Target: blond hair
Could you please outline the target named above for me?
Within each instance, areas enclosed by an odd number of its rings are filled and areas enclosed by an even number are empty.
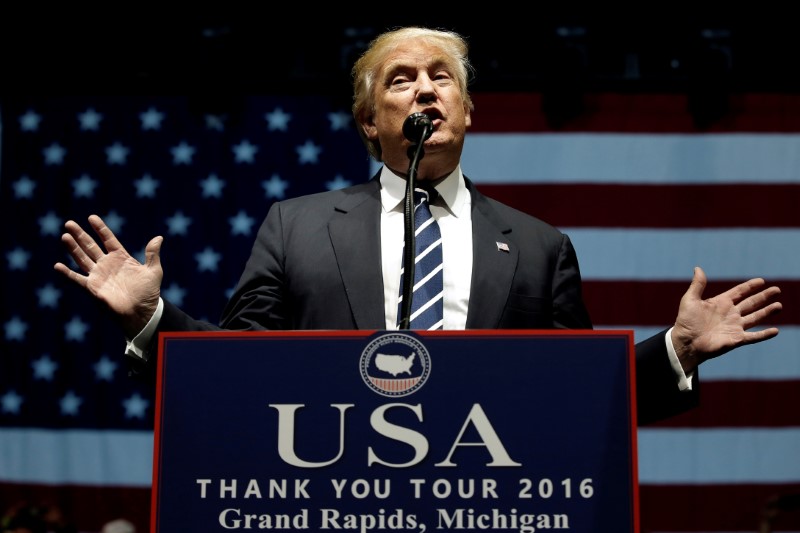
[[[472,112],[473,104],[467,88],[474,70],[468,58],[468,45],[464,37],[452,31],[419,27],[405,27],[382,33],[371,41],[367,49],[355,63],[351,71],[353,80],[353,100],[352,111],[360,135],[371,156],[382,162],[382,151],[378,140],[369,140],[360,125],[363,119],[374,111],[374,93],[376,78],[387,56],[402,43],[408,41],[420,41],[440,47],[446,54],[454,59],[455,75],[464,102]]]

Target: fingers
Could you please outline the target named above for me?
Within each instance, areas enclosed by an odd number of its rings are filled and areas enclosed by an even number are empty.
[[[100,239],[105,250],[98,245],[94,238],[85,231],[79,224],[72,220],[68,220],[65,224],[66,233],[62,235],[62,241],[72,257],[84,271],[89,272],[94,263],[98,262],[107,252],[120,251],[127,253],[112,231],[98,215],[90,215],[88,219],[90,224]]]
[[[754,294],[760,294],[759,291],[763,292],[767,282],[761,278],[753,278],[730,289],[721,295],[730,298],[736,305],[744,302]]]
[[[780,288],[775,286],[771,286],[745,298],[736,305],[742,317],[742,327],[744,331],[744,344],[753,344],[770,339],[778,335],[779,331],[778,327],[770,327],[757,331],[747,331],[762,324],[771,316],[782,311],[782,303],[771,300],[781,293]],[[743,294],[757,289],[765,284],[764,280],[758,278],[744,283],[739,286]]]
[[[782,303],[777,301],[773,301],[775,297],[781,293],[780,287],[774,286],[768,287],[746,297],[743,296],[765,284],[763,280],[759,279],[749,281],[733,289],[739,289],[732,297],[735,306],[743,321],[742,325],[743,329],[747,330],[762,323],[770,316],[782,310]],[[743,298],[737,304],[736,298]]]
[[[70,220],[65,223],[66,232],[61,237],[61,241],[69,254],[75,262],[84,272],[89,273],[96,262],[103,254],[92,238],[74,221]],[[54,265],[55,270],[85,289],[88,283],[88,277],[82,275],[63,263],[59,262]]]
[[[98,215],[90,215],[88,219],[90,224],[96,233],[100,238],[106,250],[110,252],[120,250],[125,250],[113,232]]]
[[[701,267],[697,266],[694,269],[693,273],[694,275],[694,279],[698,280],[699,283],[703,283],[702,284],[704,288],[707,282],[707,277],[704,271]]]
[[[64,264],[59,262],[54,265],[54,269],[65,276],[69,279],[77,284],[83,288],[86,288],[88,283],[88,277],[81,275],[70,268]]]
[[[103,251],[99,248],[94,240],[89,234],[85,232],[81,226],[72,220],[68,220],[65,224],[65,228],[68,233],[62,235],[62,241],[72,255],[75,248],[79,248],[82,255],[88,257],[91,261],[95,261],[103,255]]]
[[[61,240],[70,255],[78,266],[85,272],[89,273],[99,257],[103,255],[94,242],[77,224],[72,221],[68,221],[65,226],[69,232],[62,235]],[[87,238],[94,246],[88,246]],[[88,254],[93,253],[94,257]],[[95,252],[100,251],[99,255]]]
[[[687,288],[686,296],[693,299],[698,300],[702,299],[702,296],[707,284],[707,278],[701,267],[695,267],[694,270],[693,278],[688,289]]]
[[[737,306],[743,314],[752,312],[754,310],[762,307],[768,303],[781,293],[780,287],[775,286],[770,286],[746,297],[740,300],[737,304]]]
[[[778,327],[770,327],[762,330],[751,332],[746,332],[744,338],[743,345],[748,345],[758,343],[773,338],[778,335],[779,331]]]
[[[781,293],[780,288],[776,286],[766,287],[767,283],[763,278],[753,278],[737,285],[710,299],[713,300],[729,299],[740,311],[742,316],[762,307],[770,300]],[[706,285],[706,279],[705,274],[700,267],[695,267],[695,276],[688,292],[692,292],[696,295],[702,294],[697,292],[701,285],[703,290]],[[778,304],[778,310],[780,310],[780,304]],[[775,312],[774,308],[771,312]]]
[[[163,237],[159,236],[149,241],[145,249],[145,262],[148,267],[160,267],[160,249],[163,242]]]
[[[743,322],[742,326],[745,331],[761,324],[774,314],[779,313],[782,309],[782,304],[779,302],[773,302],[766,306],[761,305],[754,309],[742,313]]]

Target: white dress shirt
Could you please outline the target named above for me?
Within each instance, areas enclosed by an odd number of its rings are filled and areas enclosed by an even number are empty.
[[[472,240],[471,199],[459,167],[435,186],[439,198],[430,206],[432,215],[439,225],[442,238],[444,300],[443,317],[445,330],[465,330],[470,291],[473,255]],[[382,269],[384,284],[385,320],[387,330],[397,330],[398,304],[400,292],[400,277],[404,239],[404,203],[407,181],[384,166],[380,175],[382,208],[381,217],[381,239]]]

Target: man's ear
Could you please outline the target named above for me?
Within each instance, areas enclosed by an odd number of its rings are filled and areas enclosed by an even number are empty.
[[[377,128],[374,123],[372,115],[369,115],[360,121],[360,126],[366,138],[370,140],[377,140],[378,136]]]
[[[465,106],[465,125],[467,129],[471,127],[471,113],[469,107],[470,106]]]

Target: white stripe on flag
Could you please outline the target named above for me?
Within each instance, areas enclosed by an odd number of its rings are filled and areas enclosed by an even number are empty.
[[[753,277],[790,280],[800,278],[800,229],[673,229],[669,230],[562,228],[572,241],[579,258],[583,280],[685,280],[687,284],[691,280],[694,266],[701,266],[712,281],[729,280],[743,281]]]
[[[686,183],[797,183],[797,170],[800,165],[800,134],[691,134],[527,133],[469,133],[466,138],[462,162],[463,173],[478,183],[635,183],[639,184]]]
[[[704,484],[727,483],[793,483],[800,478],[800,428],[754,429],[694,429],[638,429],[639,481],[644,484]]]
[[[139,487],[150,487],[152,482],[154,434],[148,431],[72,430],[16,429],[0,428],[0,481],[23,483],[97,485],[103,486],[116,485]]]
[[[689,430],[673,429],[638,429],[639,477],[641,483],[769,483],[792,482],[800,477],[800,429],[717,429],[701,430],[694,428]],[[3,429],[0,433],[0,476],[3,481],[28,483],[151,487],[153,433],[144,432],[13,430]]]

